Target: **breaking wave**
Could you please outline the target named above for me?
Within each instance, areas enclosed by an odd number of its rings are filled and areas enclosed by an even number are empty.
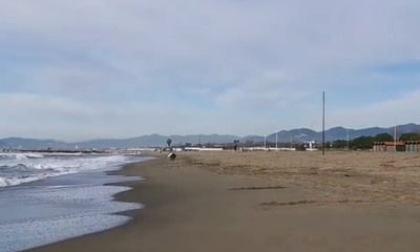
[[[58,155],[30,153],[0,153],[0,187],[12,186],[60,175],[75,173],[87,170],[117,167],[127,163],[134,162],[133,157],[120,155],[96,155],[82,155],[78,154],[74,155]]]

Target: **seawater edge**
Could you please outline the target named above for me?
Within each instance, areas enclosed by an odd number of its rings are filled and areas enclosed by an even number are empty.
[[[135,162],[114,167],[60,176],[7,188],[0,189],[0,197],[7,207],[1,208],[3,218],[0,217],[0,233],[2,238],[0,242],[0,252],[20,251],[42,246],[77,237],[111,229],[124,224],[130,220],[129,216],[122,214],[127,211],[140,209],[144,206],[139,203],[128,203],[115,200],[115,195],[131,189],[129,185],[141,181],[141,177],[128,177],[120,172],[126,166],[134,163],[143,162],[151,158],[144,157]]]

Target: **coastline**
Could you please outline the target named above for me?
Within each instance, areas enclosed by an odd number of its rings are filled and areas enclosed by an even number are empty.
[[[75,238],[28,251],[188,251],[230,251],[234,250],[253,251],[417,251],[420,246],[416,234],[420,232],[420,222],[419,207],[415,205],[403,205],[371,202],[365,203],[347,201],[342,204],[321,204],[319,193],[302,187],[296,182],[279,181],[262,176],[252,176],[241,174],[226,174],[218,171],[225,165],[218,163],[201,165],[187,153],[172,163],[163,157],[136,164],[127,165],[121,170],[122,174],[130,176],[142,176],[144,180],[138,183],[128,182],[132,190],[115,195],[117,201],[142,203],[146,207],[142,209],[121,213],[133,218],[128,223],[110,230]]]
[[[75,164],[90,164],[91,169],[82,169],[78,172],[73,172],[60,176],[53,176],[28,183],[0,188],[0,199],[2,203],[0,219],[0,251],[8,252],[13,251],[20,251],[92,233],[111,229],[127,222],[130,218],[126,216],[112,214],[119,212],[142,208],[141,204],[136,203],[115,201],[113,195],[131,189],[127,186],[110,185],[114,183],[138,180],[138,178],[118,175],[112,176],[107,175],[107,171],[119,169],[125,164],[119,165],[108,160],[117,160],[121,158],[105,157],[99,161],[105,160],[109,165],[101,165],[102,169],[97,169],[91,164],[92,159],[87,158]],[[58,166],[63,159],[45,159],[38,158],[38,162],[46,167]],[[144,158],[132,158],[131,161],[139,161]],[[68,163],[72,163],[65,159]]]
[[[143,197],[140,201],[137,196],[138,193],[132,191],[145,187],[141,184],[144,182],[144,176],[138,173],[138,169],[142,169],[145,167],[158,165],[165,159],[162,157],[158,157],[155,155],[146,155],[154,158],[148,160],[125,165],[119,169],[106,172],[107,175],[114,176],[140,177],[143,179],[104,184],[104,186],[119,186],[132,188],[129,190],[118,193],[113,196],[114,200],[118,202],[137,203],[144,205]],[[113,215],[122,215],[131,218],[128,222],[110,229],[97,232],[72,238],[43,246],[30,249],[24,251],[30,252],[33,251],[73,251],[73,246],[81,246],[79,249],[80,251],[89,250],[89,245],[79,245],[79,243],[90,243],[90,240],[102,239],[101,237],[110,233],[109,235],[113,236],[113,231],[118,233],[122,230],[126,230],[129,226],[134,225],[134,223],[139,216],[140,211],[147,211],[144,206],[142,208],[121,212],[114,213]],[[103,250],[107,250],[104,246]]]

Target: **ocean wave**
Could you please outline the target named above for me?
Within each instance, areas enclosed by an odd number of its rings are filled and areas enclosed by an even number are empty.
[[[83,156],[79,155],[75,156],[49,156],[14,153],[1,153],[0,164],[0,187],[4,187],[17,185],[43,179],[50,177],[57,176],[95,169],[115,168],[124,164],[135,161],[132,157],[119,155],[101,156],[90,156],[92,155]]]
[[[36,153],[0,153],[0,161],[1,159],[16,160],[21,160],[32,159],[43,158],[44,156],[44,155]]]

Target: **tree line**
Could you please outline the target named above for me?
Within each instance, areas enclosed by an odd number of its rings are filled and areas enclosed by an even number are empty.
[[[375,136],[362,136],[354,139],[350,141],[342,140],[338,140],[330,142],[326,142],[326,148],[343,149],[349,148],[354,150],[361,149],[372,149],[375,142],[390,142],[394,141],[394,137],[387,133],[383,133]],[[398,140],[403,142],[414,141],[420,141],[420,133],[405,133],[400,136]]]

